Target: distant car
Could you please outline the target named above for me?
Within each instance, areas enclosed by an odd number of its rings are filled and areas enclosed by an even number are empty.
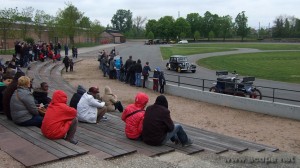
[[[193,73],[197,72],[196,71],[196,65],[192,64],[188,62],[188,58],[186,56],[178,55],[174,55],[169,58],[169,62],[166,64],[166,68],[169,70],[175,70],[180,73],[180,72],[185,71],[191,71]]]
[[[187,44],[189,42],[186,40],[182,40],[177,43],[179,44]]]

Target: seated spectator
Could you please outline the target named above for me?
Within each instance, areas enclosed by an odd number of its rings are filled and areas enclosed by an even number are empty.
[[[112,112],[116,111],[117,108],[119,112],[123,112],[123,107],[120,101],[118,101],[118,99],[116,95],[112,93],[112,92],[109,86],[105,86],[104,97],[103,95],[102,99],[105,103],[106,108],[107,106],[107,111]]]
[[[77,109],[77,105],[79,101],[82,96],[86,91],[83,87],[84,86],[78,85],[77,90],[77,92],[73,94],[73,95],[70,101],[70,107],[74,107],[73,108]]]
[[[2,81],[0,83],[0,114],[3,114],[3,92],[10,83],[12,82],[13,78],[12,76],[5,74],[2,76]]]
[[[101,121],[103,121],[107,120],[107,117],[103,115],[107,112],[107,108],[105,106],[105,102],[101,102],[100,100],[96,99],[96,95],[99,93],[99,89],[95,87],[90,87],[92,88],[89,88],[88,92],[84,93],[80,99],[80,100],[77,106],[77,112],[78,120],[83,122],[94,123],[99,123],[101,119]]]
[[[4,113],[7,117],[7,119],[12,120],[11,113],[10,105],[11,99],[12,96],[14,92],[17,88],[18,82],[18,80],[20,77],[26,75],[22,72],[17,72],[14,77],[12,82],[7,86],[3,93],[3,111]]]
[[[154,104],[150,106],[147,107],[144,118],[142,135],[143,139],[144,142],[149,145],[157,146],[165,144],[168,140],[170,140],[176,144],[180,142],[181,143],[183,147],[192,145],[192,141],[190,140],[180,124],[174,124],[172,120],[170,115],[170,111],[168,109],[168,102],[165,96],[163,95],[159,95],[161,96],[158,96]]]
[[[12,120],[17,124],[21,126],[34,126],[41,127],[43,117],[41,117],[38,110],[39,110],[35,103],[34,98],[29,90],[30,84],[30,78],[26,76],[23,76],[18,79],[18,86],[16,90],[14,92],[11,98],[10,104],[11,114]]]
[[[60,90],[56,90],[53,94],[53,98],[47,109],[46,113],[43,120],[41,130],[44,136],[50,139],[60,139],[64,138],[68,141],[74,144],[78,144],[78,141],[74,139],[75,134],[77,127],[78,122],[77,117],[77,112],[75,108],[70,107],[66,104],[67,102],[67,95],[64,91]]]
[[[149,96],[144,93],[140,92],[136,94],[135,101],[134,103],[127,106],[124,111],[121,118],[125,123],[125,133],[127,137],[128,138],[134,140],[142,140],[142,136],[141,135],[142,133],[145,108],[145,107],[149,100]]]
[[[40,88],[37,88],[33,90],[33,94],[35,101],[36,99],[36,104],[41,104],[41,103],[46,106],[51,102],[51,98],[48,97],[48,89],[49,87],[47,83],[45,82],[43,82],[40,84]]]

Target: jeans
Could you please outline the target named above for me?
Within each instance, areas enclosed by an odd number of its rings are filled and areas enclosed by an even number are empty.
[[[36,126],[40,128],[43,120],[43,117],[39,116],[41,115],[38,115],[34,116],[30,119],[24,122],[20,123],[18,123],[18,125],[23,126]]]
[[[186,144],[188,142],[188,138],[187,135],[180,124],[174,124],[174,128],[173,131],[167,133],[167,134],[163,142],[161,143],[164,144],[169,140],[171,140],[173,142],[178,139],[181,143],[182,144]]]
[[[142,86],[141,85],[141,73],[135,73],[135,85],[138,87]]]

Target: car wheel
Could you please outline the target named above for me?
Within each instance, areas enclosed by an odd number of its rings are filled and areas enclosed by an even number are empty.
[[[193,73],[194,73],[197,71],[195,70],[190,71]]]
[[[181,73],[181,68],[179,66],[177,69],[177,72]]]

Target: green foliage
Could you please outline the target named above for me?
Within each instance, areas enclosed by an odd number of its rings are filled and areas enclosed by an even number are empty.
[[[190,34],[191,26],[190,28],[190,24],[183,18],[181,17],[177,19],[174,24],[175,30],[174,32],[176,36],[178,36],[182,39],[186,37],[187,34]]]
[[[244,39],[248,34],[250,30],[250,29],[247,25],[248,19],[249,18],[245,16],[245,11],[241,11],[243,12],[239,13],[235,19],[236,29],[237,35],[241,36],[243,42]]]
[[[118,30],[123,33],[130,31],[130,30],[132,27],[132,12],[129,10],[128,10],[121,9],[117,10],[116,14],[114,14],[113,19],[112,17],[111,21],[113,28],[117,29]]]
[[[210,31],[208,37],[209,42],[211,40],[215,37],[215,35],[213,31]]]
[[[196,41],[200,39],[200,32],[199,31],[195,31],[194,36],[194,38]]]
[[[30,44],[34,44],[35,43],[33,38],[31,37],[27,37],[23,39],[26,43]]]
[[[152,31],[150,31],[147,35],[147,39],[154,39],[154,35]]]
[[[175,38],[176,34],[175,36],[174,23],[175,22],[173,17],[171,16],[165,16],[163,17],[158,20],[157,29],[158,34],[156,35],[162,39],[166,39],[168,41],[170,40],[168,39]]]
[[[225,69],[229,71],[233,71],[236,70],[240,75],[247,76],[254,76],[258,78],[287,82],[300,83],[300,61],[299,52],[292,51],[290,52],[270,52],[258,53],[238,54],[232,55],[211,57],[207,58],[201,59],[197,62],[197,64],[205,67],[210,69],[219,70]]]
[[[10,9],[6,9],[0,10],[0,28],[1,34],[3,38],[4,42],[5,45],[8,38],[9,32],[13,23],[15,22],[15,19],[18,13],[18,12],[17,8],[8,8]],[[6,44],[5,46],[4,44],[4,50],[8,49],[7,48]]]

